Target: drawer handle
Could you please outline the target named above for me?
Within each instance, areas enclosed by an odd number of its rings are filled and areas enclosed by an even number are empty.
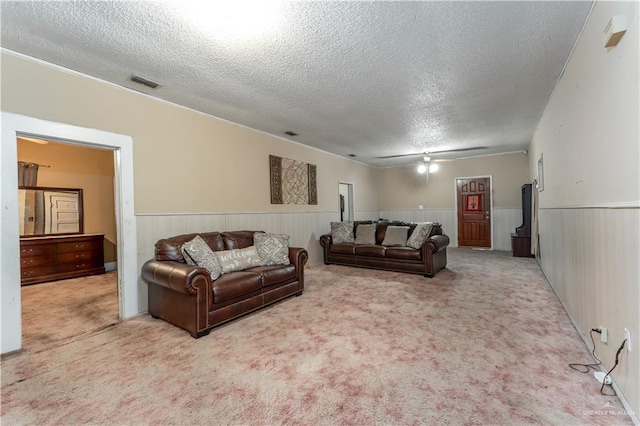
[[[76,266],[77,268],[81,268],[85,266],[85,264],[80,264],[82,265],[78,264]]]
[[[79,258],[84,258],[85,255],[83,254],[78,254],[80,255],[76,255],[77,260]]]
[[[23,249],[22,252],[25,253],[29,253],[33,252],[33,249]]]
[[[84,244],[77,244],[76,243],[75,248],[84,248]]]

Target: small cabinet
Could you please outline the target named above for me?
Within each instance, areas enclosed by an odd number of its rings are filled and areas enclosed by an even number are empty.
[[[103,246],[104,234],[81,234],[77,235],[27,238],[21,239],[20,243],[21,275],[21,285],[23,285],[104,273],[104,251]]]

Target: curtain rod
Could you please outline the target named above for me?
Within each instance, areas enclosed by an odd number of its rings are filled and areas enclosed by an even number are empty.
[[[20,162],[18,163],[31,164],[38,165],[40,167],[51,168],[51,166],[49,165],[42,164],[31,162],[18,161]]]

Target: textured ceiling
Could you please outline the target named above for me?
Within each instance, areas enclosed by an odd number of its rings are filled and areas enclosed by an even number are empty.
[[[199,2],[177,1],[134,2],[58,1],[13,2],[1,0],[1,42],[3,47],[241,124],[343,156],[355,153],[359,161],[379,166],[406,164],[417,158],[379,160],[378,156],[483,146],[488,149],[457,153],[457,157],[526,149],[550,95],[591,7],[591,2],[265,2],[251,3],[239,1]],[[160,83],[162,87],[152,90],[128,80],[132,73]],[[282,134],[289,130],[300,134],[294,138]],[[235,4],[236,10],[221,10]]]

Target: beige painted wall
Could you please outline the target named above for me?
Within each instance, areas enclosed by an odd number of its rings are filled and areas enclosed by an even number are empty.
[[[536,130],[530,149],[531,179],[536,177],[536,163],[542,153],[544,160],[544,188],[539,197],[541,207],[560,207],[626,203],[640,200],[640,140],[638,123],[640,114],[639,103],[639,78],[637,2],[598,2],[590,19]],[[612,16],[626,11],[630,26],[617,47],[605,49],[604,29]]]
[[[377,169],[346,159],[335,156],[164,102],[90,78],[67,72],[4,52],[2,56],[2,109],[14,113],[133,136],[134,146],[135,213],[254,212],[306,212],[337,211],[338,180],[354,182],[356,190],[356,210],[378,210]],[[268,154],[277,155],[317,165],[318,205],[270,205]]]
[[[38,174],[38,186],[60,187],[67,188],[83,188],[84,228],[85,233],[105,233],[105,262],[116,262],[116,245],[117,239],[115,217],[114,190],[114,156],[113,151],[86,148],[67,144],[53,143],[41,145],[18,138],[17,146],[18,154],[18,160],[52,166],[50,168],[40,167]]]
[[[427,183],[424,175],[419,175],[416,171],[417,164],[410,166],[386,168],[380,171],[380,200],[381,210],[393,210],[416,209],[420,203],[427,208],[448,208],[453,209],[455,205],[455,178],[460,177],[482,176],[493,175],[493,202],[495,208],[521,208],[521,186],[529,181],[529,164],[527,155],[522,152],[502,155],[482,157],[438,163],[440,168],[437,172],[430,175]]]
[[[639,6],[637,2],[600,2],[596,3],[572,55],[539,123],[530,147],[530,179],[537,177],[536,162],[542,153],[544,160],[544,189],[540,194],[540,264],[590,350],[589,329],[596,327],[608,327],[609,343],[596,342],[596,353],[607,369],[613,367],[616,352],[624,338],[624,326],[631,331],[633,352],[623,351],[613,376],[621,394],[635,413],[640,413],[640,265],[640,207],[639,50]],[[611,17],[621,13],[626,13],[628,28],[617,47],[605,49],[604,30]]]

